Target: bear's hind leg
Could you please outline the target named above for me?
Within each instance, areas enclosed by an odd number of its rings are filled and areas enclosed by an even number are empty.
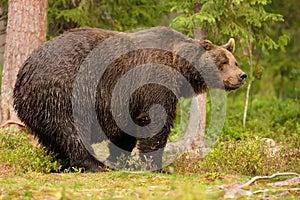
[[[70,165],[70,167],[82,168],[85,172],[97,172],[106,171],[106,169],[105,165],[98,160],[93,156],[93,151],[91,147],[89,146],[90,144],[85,145],[75,127],[72,122],[68,124],[65,124],[60,126],[60,128],[56,130],[56,135],[55,133],[57,139],[55,143],[60,146],[60,149],[62,149],[64,154],[66,155],[69,161]]]

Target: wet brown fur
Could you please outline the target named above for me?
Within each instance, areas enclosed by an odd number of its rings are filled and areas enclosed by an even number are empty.
[[[185,77],[193,87],[193,91],[181,89],[182,84],[176,73],[170,75],[168,71],[161,70],[153,71],[145,71],[145,79],[150,73],[172,84],[180,96],[188,96],[201,93],[209,87],[199,72],[213,76],[210,71],[216,70],[220,71],[219,77],[223,79],[226,89],[235,89],[241,86],[242,82],[237,77],[242,71],[237,67],[235,57],[223,47],[193,40],[171,29],[161,27],[135,33],[124,34],[132,38],[156,39],[165,34],[175,41],[161,41],[162,46],[170,46],[174,51],[159,49],[140,49],[124,54],[113,62],[107,69],[97,85],[96,95],[92,91],[90,97],[83,97],[77,100],[84,105],[84,98],[96,99],[95,103],[98,122],[93,121],[87,112],[84,124],[84,133],[89,137],[99,131],[93,124],[99,123],[107,138],[114,144],[130,153],[137,144],[140,152],[145,153],[162,149],[156,154],[157,166],[161,165],[162,152],[176,117],[176,110],[177,98],[174,93],[167,88],[157,84],[148,84],[135,91],[128,103],[130,107],[130,114],[135,123],[142,127],[151,124],[153,120],[149,114],[149,110],[152,105],[158,104],[165,108],[167,115],[162,131],[147,138],[134,137],[123,132],[116,124],[111,112],[111,94],[118,80],[127,72],[134,67],[149,63],[165,65],[174,69]],[[42,144],[60,155],[62,159],[68,159],[70,166],[81,167],[88,171],[102,171],[106,167],[92,155],[83,143],[77,131],[72,112],[72,91],[74,82],[79,69],[91,51],[104,40],[117,34],[116,32],[99,29],[86,29],[72,30],[40,46],[24,63],[18,74],[17,80],[14,91],[14,105],[19,117],[32,131],[39,139]],[[183,55],[195,50],[193,55],[202,62],[196,68],[192,66],[196,63],[191,63],[183,57],[179,56],[178,51]],[[110,160],[115,161],[119,154],[111,150]],[[205,65],[206,61],[213,61],[217,66]],[[118,44],[112,44],[112,49],[118,50]],[[101,138],[96,139],[100,142]]]

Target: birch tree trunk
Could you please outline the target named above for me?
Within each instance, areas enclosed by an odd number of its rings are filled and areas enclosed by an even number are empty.
[[[197,126],[197,131],[196,136],[193,140],[189,149],[193,152],[197,152],[202,148],[205,146],[205,138],[206,118],[206,107],[207,93],[205,92],[201,94],[200,94],[192,99],[192,103],[191,108],[193,108],[193,110],[191,109],[189,122],[192,123],[193,121],[197,121],[196,118],[199,118],[199,123]],[[200,29],[195,23],[195,29],[194,31],[195,39],[200,41],[206,39],[206,30],[204,29]],[[197,14],[200,10],[202,5],[196,2],[195,7],[195,11]]]
[[[198,153],[205,145],[205,138],[206,118],[206,104],[207,94],[206,92],[192,98],[192,100],[190,112],[189,123],[184,137],[179,141],[167,144],[166,149],[165,147],[165,152],[170,152],[174,153],[175,151],[182,152],[182,151],[187,152],[193,152]],[[200,40],[204,40],[206,37],[206,30],[199,28],[195,23],[194,36],[195,34],[195,39]],[[201,8],[201,4],[195,3],[195,12],[199,12]],[[196,129],[196,134],[195,132]]]
[[[35,48],[42,44],[46,39],[47,15],[47,10],[48,0],[10,0],[9,3],[8,13],[7,32],[4,59],[4,64],[2,80],[0,112],[0,122],[2,123],[10,120],[19,121],[13,107],[13,102],[12,95],[17,73],[22,64]]]

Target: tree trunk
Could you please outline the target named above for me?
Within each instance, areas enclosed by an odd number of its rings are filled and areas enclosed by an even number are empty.
[[[35,48],[42,44],[46,40],[47,12],[47,8],[48,0],[10,0],[9,3],[8,12],[7,33],[4,60],[4,64],[2,80],[1,97],[0,123],[9,120],[19,121],[13,107],[13,102],[12,95],[17,73],[22,64]]]
[[[171,143],[167,144],[166,149],[165,147],[165,152],[170,152],[174,154],[175,151],[181,152],[185,151],[186,152],[193,152],[198,153],[205,145],[205,137],[204,137],[206,125],[206,104],[207,94],[206,92],[197,96],[192,99],[189,122],[185,135],[182,139],[176,142]],[[195,27],[194,31],[195,35],[195,39],[200,40],[204,40],[206,37],[206,29],[200,29],[195,23]],[[195,3],[195,12],[199,12],[201,8],[201,4]],[[196,129],[196,134],[195,132]]]
[[[194,121],[198,121],[194,118],[199,118],[198,120],[199,124],[197,126],[197,131],[195,136],[192,141],[189,150],[190,148],[190,151],[198,153],[201,149],[205,147],[205,138],[206,118],[206,104],[207,94],[206,92],[194,97],[193,96],[191,108],[195,108],[196,109],[191,110],[189,123],[193,123]]]
[[[195,108],[195,110],[193,109],[194,110],[191,109],[189,122],[191,123],[196,120],[195,118],[199,117],[199,123],[197,127],[197,131],[196,135],[191,144],[190,150],[191,148],[192,152],[199,152],[205,145],[205,139],[206,117],[206,107],[207,93],[205,92],[195,97],[193,97],[191,108]],[[199,41],[206,39],[206,31],[207,30],[199,28],[196,23],[195,26],[194,31],[195,39],[197,40],[201,40]],[[200,10],[202,5],[196,2],[195,7],[195,11],[197,14]],[[199,114],[196,113],[198,112]]]

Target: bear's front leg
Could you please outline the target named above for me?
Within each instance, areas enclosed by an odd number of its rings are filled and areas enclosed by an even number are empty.
[[[110,139],[110,141],[108,145],[110,154],[108,158],[107,159],[111,167],[121,170],[128,168],[128,159],[130,158],[132,150],[133,150],[136,145],[136,138],[127,134],[123,132],[118,133],[113,139]]]
[[[139,151],[139,156],[143,164],[141,167],[144,169],[152,171],[160,171],[162,168],[162,157],[164,149],[166,145],[169,132],[165,127],[161,132],[157,134],[152,137],[146,138],[142,138],[138,139],[138,143],[137,147]]]

